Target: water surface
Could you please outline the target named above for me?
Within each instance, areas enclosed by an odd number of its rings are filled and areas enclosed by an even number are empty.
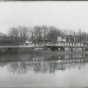
[[[52,55],[44,56],[40,56],[22,55],[0,55],[0,87],[32,87],[44,88],[45,87],[49,88],[54,87],[52,88],[59,87],[63,87],[67,88],[74,87],[88,87],[88,55],[67,55],[51,56]]]

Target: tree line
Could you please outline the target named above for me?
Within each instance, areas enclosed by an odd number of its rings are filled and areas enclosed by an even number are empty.
[[[76,31],[78,32],[71,30],[62,30],[53,26],[47,26],[43,25],[41,26],[37,26],[31,27],[21,26],[13,27],[9,28],[7,35],[7,37],[4,36],[0,41],[1,44],[14,44],[18,45],[20,44],[24,44],[26,40],[32,41],[34,43],[44,43],[49,42],[56,43],[57,41],[57,37],[60,36],[63,38],[66,38],[66,42],[84,42],[88,40],[88,33],[84,32],[80,30]]]

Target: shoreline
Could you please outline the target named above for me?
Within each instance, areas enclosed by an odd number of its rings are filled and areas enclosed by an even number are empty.
[[[0,52],[0,55],[16,55],[23,54],[27,55],[25,54],[34,55],[51,55],[49,54],[56,55],[64,55],[68,54],[66,55],[77,54],[88,54],[88,51],[72,51],[74,52],[66,51],[45,51],[39,50],[41,51],[33,51],[19,52],[20,51],[12,52]]]

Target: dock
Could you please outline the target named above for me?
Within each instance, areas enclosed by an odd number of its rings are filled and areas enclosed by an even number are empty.
[[[54,54],[56,53],[57,54],[61,52],[62,54],[61,50],[62,51],[64,52],[62,53],[67,53],[63,51],[67,51],[66,50],[67,47],[69,50],[69,52],[74,52],[75,54],[74,50],[75,52],[75,49],[79,49],[80,47],[81,51],[78,51],[80,52],[78,53],[83,52],[88,50],[88,45],[84,45],[83,43],[59,43],[57,44],[46,44],[42,46],[36,46],[22,45],[12,45],[2,46],[4,45],[0,46],[0,54],[9,53],[28,53],[41,54],[51,54],[49,53]],[[48,51],[49,48],[51,51]],[[38,50],[37,52],[35,51]],[[41,50],[42,48],[42,52]]]

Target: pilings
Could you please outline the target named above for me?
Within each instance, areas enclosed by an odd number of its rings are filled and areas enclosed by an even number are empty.
[[[69,48],[71,49],[71,52],[73,52],[73,48]]]
[[[85,48],[83,46],[82,51],[85,51]]]

